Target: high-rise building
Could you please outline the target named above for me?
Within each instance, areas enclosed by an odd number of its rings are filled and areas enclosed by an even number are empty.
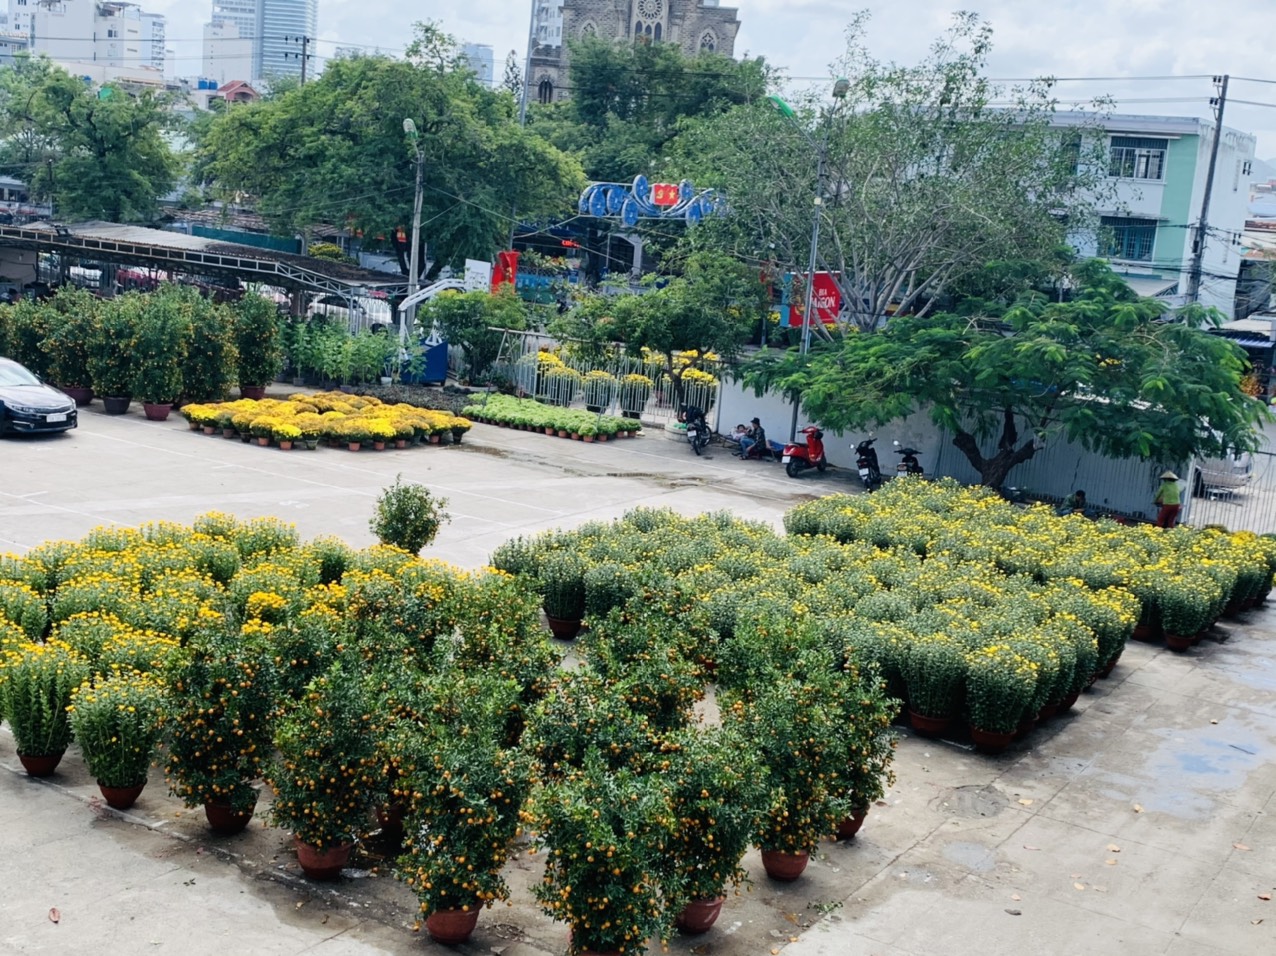
[[[216,79],[224,71],[209,69],[224,58],[232,65],[226,72],[234,72],[226,79],[240,79],[252,82],[260,77],[261,49],[260,45],[262,0],[213,0],[211,18],[204,31],[204,71],[208,77]],[[248,67],[245,71],[242,66],[244,43],[248,44]]]
[[[235,24],[229,21],[217,21],[205,24],[203,42],[203,76],[216,81],[219,85],[236,80],[251,82],[256,80],[253,37],[241,37]]]
[[[474,73],[477,80],[481,85],[490,88],[494,85],[495,78],[494,73],[495,65],[493,48],[490,44],[466,43],[462,45],[462,55],[469,70]]]
[[[142,66],[148,66],[164,74],[166,65],[166,18],[162,15],[142,12],[141,17],[142,51]]]
[[[260,0],[260,67],[259,74],[262,78],[300,76],[305,72],[314,76],[316,61],[314,46],[317,32],[317,14],[318,0]]]

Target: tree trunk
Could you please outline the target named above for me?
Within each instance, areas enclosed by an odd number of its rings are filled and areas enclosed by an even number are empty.
[[[963,430],[957,431],[953,438],[953,443],[967,458],[970,463],[980,474],[980,483],[993,489],[1000,490],[1012,468],[1031,459],[1036,453],[1036,443],[1032,438],[1019,445],[1013,410],[1008,408],[1003,411],[1003,431],[998,443],[998,450],[993,456],[985,457],[982,453],[975,436]]]

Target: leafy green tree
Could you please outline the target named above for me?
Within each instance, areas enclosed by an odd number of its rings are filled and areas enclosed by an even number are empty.
[[[152,221],[157,215],[158,199],[173,189],[179,164],[164,135],[175,122],[162,95],[147,91],[132,93],[110,84],[95,89],[47,61],[20,57],[13,67],[0,71],[0,118],[8,132],[0,146],[0,170],[26,181],[34,198],[52,201],[57,217],[72,220],[99,219],[118,222]]]
[[[767,291],[754,268],[715,251],[692,252],[682,264],[682,274],[674,277],[650,277],[647,291],[615,297],[587,297],[580,306],[556,320],[551,329],[556,335],[580,341],[587,352],[599,352],[607,341],[622,343],[633,352],[645,347],[663,358],[678,401],[682,398],[682,376],[688,368],[701,368],[711,353],[726,361],[735,357],[769,306]]]
[[[752,102],[683,131],[671,167],[701,184],[726,190],[732,214],[700,227],[719,244],[803,273],[809,260],[813,196],[822,198],[818,265],[838,276],[848,326],[871,332],[891,308],[921,314],[935,310],[939,293],[993,261],[1046,261],[1070,237],[1092,225],[1094,205],[1103,198],[1106,166],[1098,155],[1100,140],[1051,126],[1055,103],[1047,81],[1012,89],[998,88],[984,73],[992,41],[991,29],[974,14],[958,14],[951,29],[936,41],[928,57],[914,67],[876,61],[862,39],[863,15],[849,25],[846,54],[834,68],[847,80],[845,94],[828,105],[828,89],[794,103],[788,116],[774,103]],[[828,144],[822,177],[818,158]]]
[[[675,44],[619,44],[599,39],[570,42],[569,80],[572,96],[567,102],[533,110],[533,129],[538,129],[560,148],[579,154],[589,178],[599,181],[630,181],[638,172],[650,175],[660,172],[663,152],[688,121],[712,116],[765,95],[771,71],[762,59],[737,61],[718,53],[684,54]]]
[[[507,240],[511,207],[530,218],[560,215],[571,209],[584,180],[576,162],[517,124],[511,98],[481,87],[467,70],[459,67],[446,37],[426,30],[411,47],[407,61],[371,55],[333,61],[316,81],[260,102],[231,108],[213,121],[199,147],[197,169],[215,196],[250,196],[279,233],[294,233],[322,221],[394,242],[406,274],[407,251],[398,235],[410,233],[416,152],[402,130],[403,119],[412,118],[418,130],[424,170],[423,235],[438,269],[469,257],[486,259]]]
[[[1132,457],[1173,463],[1195,456],[1214,457],[1257,447],[1256,426],[1270,418],[1262,402],[1245,394],[1241,386],[1249,365],[1239,347],[1200,328],[1203,310],[1190,308],[1170,315],[1160,300],[1138,297],[1104,263],[1092,259],[1073,270],[1079,288],[1071,302],[1056,302],[1039,293],[1025,295],[999,315],[968,316],[950,313],[894,318],[877,334],[851,332],[835,343],[816,343],[807,362],[795,352],[761,352],[746,371],[746,380],[757,388],[774,387],[799,396],[812,419],[835,431],[875,427],[926,409],[990,487],[1000,487],[1013,467],[1031,459],[1044,441],[1064,438],[1110,457]]]
[[[418,312],[417,322],[424,330],[436,325],[445,339],[463,350],[471,380],[481,379],[498,356],[504,329],[524,329],[527,325],[527,308],[513,291],[505,286],[494,295],[482,290],[463,293],[444,292],[427,301]]]

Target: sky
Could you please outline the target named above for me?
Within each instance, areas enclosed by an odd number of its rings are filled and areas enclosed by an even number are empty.
[[[1233,75],[1224,124],[1258,135],[1258,158],[1276,158],[1276,64],[1270,54],[1276,39],[1276,4],[1266,0],[1052,0],[1049,4],[1024,0],[910,0],[877,2],[818,0],[738,0],[741,27],[735,55],[760,55],[795,78],[829,76],[829,64],[844,50],[844,29],[857,9],[871,13],[866,36],[877,59],[917,63],[959,8],[978,12],[995,30],[988,72],[994,77],[1100,77],[1117,79],[1060,82],[1056,88],[1061,104],[1084,103],[1103,93],[1118,99],[1114,112],[1207,116],[1216,73]],[[493,46],[498,77],[510,49],[524,55],[532,0],[469,0],[464,4],[394,0],[320,0],[318,57],[331,57],[338,46],[352,45],[398,52],[410,36],[413,21],[433,19],[459,39]],[[140,0],[144,10],[165,14],[176,75],[199,75],[201,28],[211,13],[212,0]],[[1137,80],[1131,77],[1167,77],[1171,79]],[[1273,106],[1248,105],[1239,99]]]

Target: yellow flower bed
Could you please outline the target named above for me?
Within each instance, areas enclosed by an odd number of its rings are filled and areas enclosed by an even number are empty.
[[[277,442],[325,440],[334,443],[358,443],[403,441],[416,443],[442,433],[463,434],[473,426],[469,420],[444,411],[425,409],[405,404],[384,404],[374,397],[330,392],[312,395],[294,394],[285,399],[239,400],[223,403],[186,405],[181,412],[193,426],[231,428],[243,435],[270,438]]]

